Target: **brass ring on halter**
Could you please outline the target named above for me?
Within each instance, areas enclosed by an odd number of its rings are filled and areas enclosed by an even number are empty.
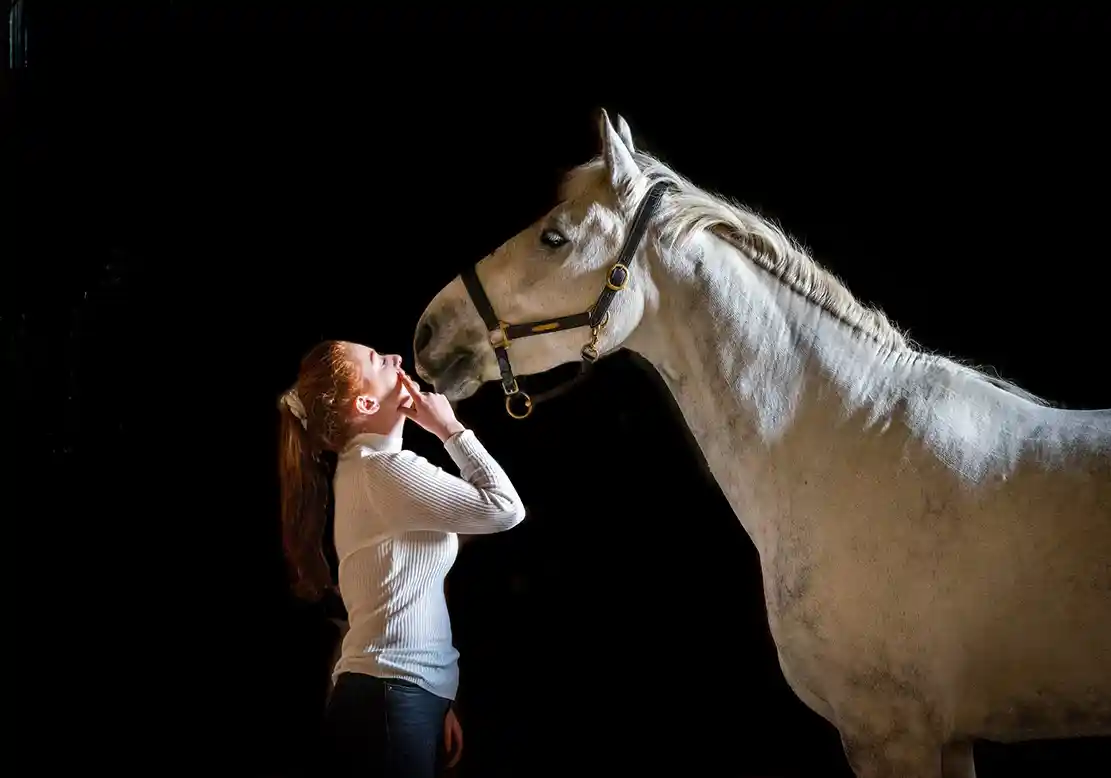
[[[609,311],[607,310],[604,314],[601,321],[595,326],[600,330],[606,326],[609,320]],[[591,305],[587,310],[588,316],[592,318],[595,310],[595,306]]]
[[[508,349],[510,345],[510,341],[507,335],[507,328],[509,325],[504,322],[499,322],[499,326],[497,331],[500,335],[500,342],[494,340],[494,332],[491,331],[490,343],[493,348],[504,348]]]
[[[533,410],[533,404],[531,399],[527,393],[521,392],[516,393],[518,394],[506,396],[505,401],[505,405],[508,415],[517,420],[524,419],[530,416]],[[519,397],[523,398],[524,406],[524,411],[519,414],[514,411],[513,406],[514,397]]]

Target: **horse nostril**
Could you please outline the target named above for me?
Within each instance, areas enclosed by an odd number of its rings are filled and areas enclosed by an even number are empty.
[[[414,342],[414,350],[415,354],[421,354],[431,341],[433,334],[432,327],[427,323],[421,323],[418,327]]]

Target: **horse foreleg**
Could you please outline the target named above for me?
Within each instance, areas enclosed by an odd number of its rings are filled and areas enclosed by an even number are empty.
[[[842,740],[847,758],[857,778],[975,778],[972,743],[964,741],[956,741],[942,746],[906,735],[887,732],[881,738],[859,733],[850,736],[842,735]]]

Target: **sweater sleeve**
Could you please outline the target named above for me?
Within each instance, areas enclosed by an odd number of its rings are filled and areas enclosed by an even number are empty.
[[[525,509],[509,478],[469,428],[445,441],[445,449],[459,468],[461,478],[446,472],[419,455],[406,451],[374,458],[371,473],[373,498],[398,525],[408,531],[429,530],[467,534],[489,534],[511,529],[524,519]]]

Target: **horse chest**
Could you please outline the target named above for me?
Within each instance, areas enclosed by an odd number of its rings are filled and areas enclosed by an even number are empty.
[[[830,645],[822,638],[821,613],[821,599],[810,591],[812,572],[807,565],[791,564],[781,559],[765,565],[763,578],[769,627],[776,647],[779,664],[785,680],[800,700],[812,710],[832,723],[835,718],[835,708],[829,701],[837,695],[837,689],[829,683],[833,676],[844,671],[835,661],[831,661]]]

